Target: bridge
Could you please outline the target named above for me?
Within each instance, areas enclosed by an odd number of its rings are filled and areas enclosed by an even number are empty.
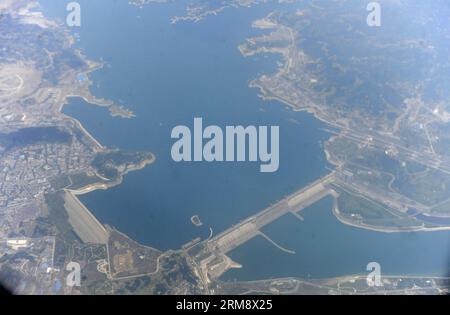
[[[254,237],[260,234],[260,229],[288,213],[291,213],[301,218],[297,213],[314,203],[328,195],[332,195],[336,194],[329,186],[335,179],[335,173],[333,172],[296,192],[286,197],[258,213],[233,226],[214,237],[207,243],[210,247],[224,254],[232,250],[248,241]]]

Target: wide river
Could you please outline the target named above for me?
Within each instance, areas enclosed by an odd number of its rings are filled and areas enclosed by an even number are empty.
[[[95,96],[108,98],[133,110],[137,117],[132,119],[111,118],[104,108],[91,106],[79,99],[73,99],[64,111],[79,120],[102,144],[126,150],[144,150],[153,152],[157,158],[155,163],[143,170],[129,173],[122,184],[106,191],[98,191],[82,196],[81,200],[103,223],[113,226],[139,242],[161,249],[175,249],[196,237],[207,238],[210,227],[215,234],[264,208],[271,203],[328,173],[323,144],[329,137],[324,125],[309,114],[293,112],[278,102],[265,102],[258,97],[258,90],[248,88],[249,81],[259,75],[275,71],[279,56],[263,55],[245,59],[236,48],[248,38],[259,33],[250,24],[275,9],[271,4],[251,9],[229,10],[198,23],[170,24],[170,16],[183,13],[184,1],[162,5],[157,4],[140,9],[121,1],[100,0],[92,1],[79,1],[82,9],[82,27],[73,29],[79,39],[77,45],[90,59],[103,61],[107,66],[91,75]],[[392,234],[367,231],[341,224],[332,216],[330,200],[326,199],[305,210],[305,222],[286,215],[263,231],[278,243],[297,252],[294,256],[281,251],[263,239],[256,238],[231,253],[232,258],[245,266],[241,269],[231,271],[224,275],[224,279],[257,279],[265,277],[296,276],[319,278],[366,272],[366,265],[372,261],[380,262],[383,273],[394,273],[448,275],[449,269],[450,232]],[[280,167],[278,173],[259,173],[259,163],[176,163],[171,160],[170,150],[173,142],[169,134],[175,125],[192,126],[194,117],[202,117],[205,125],[280,125]],[[44,10],[50,16],[65,20],[65,2],[44,0]],[[195,227],[189,219],[195,214],[199,215],[203,227]]]

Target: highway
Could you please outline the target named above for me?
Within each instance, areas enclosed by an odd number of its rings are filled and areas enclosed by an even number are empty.
[[[208,243],[209,247],[219,251],[224,254],[232,250],[248,241],[254,237],[260,234],[260,229],[286,214],[290,212],[295,213],[304,209],[328,195],[336,193],[328,185],[335,180],[335,173],[333,172],[296,192],[286,197],[274,204],[254,215],[233,226],[209,240]]]
[[[415,150],[404,145],[398,140],[385,136],[374,133],[363,134],[362,132],[348,128],[344,128],[342,132],[332,132],[335,134],[346,138],[361,144],[367,144],[370,137],[370,145],[384,151],[387,147],[392,147],[396,148],[404,159],[410,160],[416,162],[425,166],[442,172],[450,175],[450,159],[445,156],[435,154],[421,150]]]

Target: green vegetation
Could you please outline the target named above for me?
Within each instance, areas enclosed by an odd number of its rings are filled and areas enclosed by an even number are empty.
[[[56,227],[57,232],[56,236],[55,257],[55,266],[63,267],[68,253],[72,244],[81,243],[78,237],[73,230],[73,229],[68,220],[69,218],[64,206],[64,192],[60,191],[52,194],[47,194],[45,198],[48,210],[48,218],[51,223]]]
[[[360,221],[365,224],[383,227],[406,227],[421,226],[419,222],[412,218],[395,210],[387,208],[379,203],[369,200],[361,196],[351,194],[341,189],[336,189],[340,195],[338,199],[338,206],[341,214],[348,218],[358,219]]]
[[[450,177],[446,174],[437,170],[429,169],[422,165],[415,162],[409,161],[402,164],[399,156],[391,156],[381,149],[366,147],[357,147],[355,143],[349,140],[340,138],[336,138],[326,146],[332,156],[340,162],[347,162],[347,169],[353,173],[355,181],[367,183],[370,187],[384,191],[389,191],[396,192],[425,205],[432,206],[445,201],[450,198]],[[450,213],[449,208],[447,213]]]
[[[450,195],[450,178],[447,174],[434,170],[429,170],[417,176],[409,176],[405,174],[401,174],[402,176],[398,177],[393,186],[401,193],[410,198],[429,206],[434,206],[435,204],[443,202],[449,199]],[[450,213],[450,209],[447,209],[447,213]]]
[[[50,183],[53,189],[57,191],[65,188],[70,186],[71,185],[71,181],[70,180],[69,175],[64,174],[60,174],[54,178],[50,179]]]
[[[173,252],[161,258],[160,263],[160,270],[155,274],[150,276],[140,277],[132,280],[120,281],[121,287],[114,293],[121,294],[154,294],[161,295],[182,293],[181,289],[189,287],[192,290],[196,290],[197,279],[190,267],[184,254],[177,252]]]
[[[101,176],[112,180],[117,178],[123,171],[127,170],[128,167],[138,165],[144,161],[152,158],[152,155],[148,153],[138,152],[128,152],[117,150],[113,151],[103,152],[97,155],[92,163],[92,166],[95,167],[98,172]]]
[[[95,184],[104,182],[103,179],[94,174],[89,174],[85,172],[80,173],[68,175],[62,174],[50,180],[53,190],[58,191],[64,189],[69,189],[74,190],[81,189],[87,186]]]

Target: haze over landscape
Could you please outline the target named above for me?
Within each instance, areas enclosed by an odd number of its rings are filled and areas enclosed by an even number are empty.
[[[369,3],[354,0],[273,1],[269,0],[177,1],[132,0],[128,1],[79,1],[81,25],[68,26],[66,3],[49,0],[0,0],[0,281],[17,294],[445,294],[449,292],[450,258],[450,100],[449,7],[446,1],[380,1],[381,25],[371,25]],[[180,126],[192,132],[192,152],[185,160],[175,160],[173,130]],[[374,286],[367,281],[371,262],[381,267],[381,283]],[[82,282],[73,286],[67,279],[71,262],[80,267]],[[216,133],[198,138],[197,120]],[[262,172],[268,153],[277,167]],[[223,144],[224,156],[218,159],[218,147]],[[260,148],[266,136],[267,154]],[[231,138],[227,128],[235,128],[236,134]],[[270,136],[276,126],[280,136]],[[225,154],[233,148],[237,156]],[[222,129],[224,138],[216,137]]]

